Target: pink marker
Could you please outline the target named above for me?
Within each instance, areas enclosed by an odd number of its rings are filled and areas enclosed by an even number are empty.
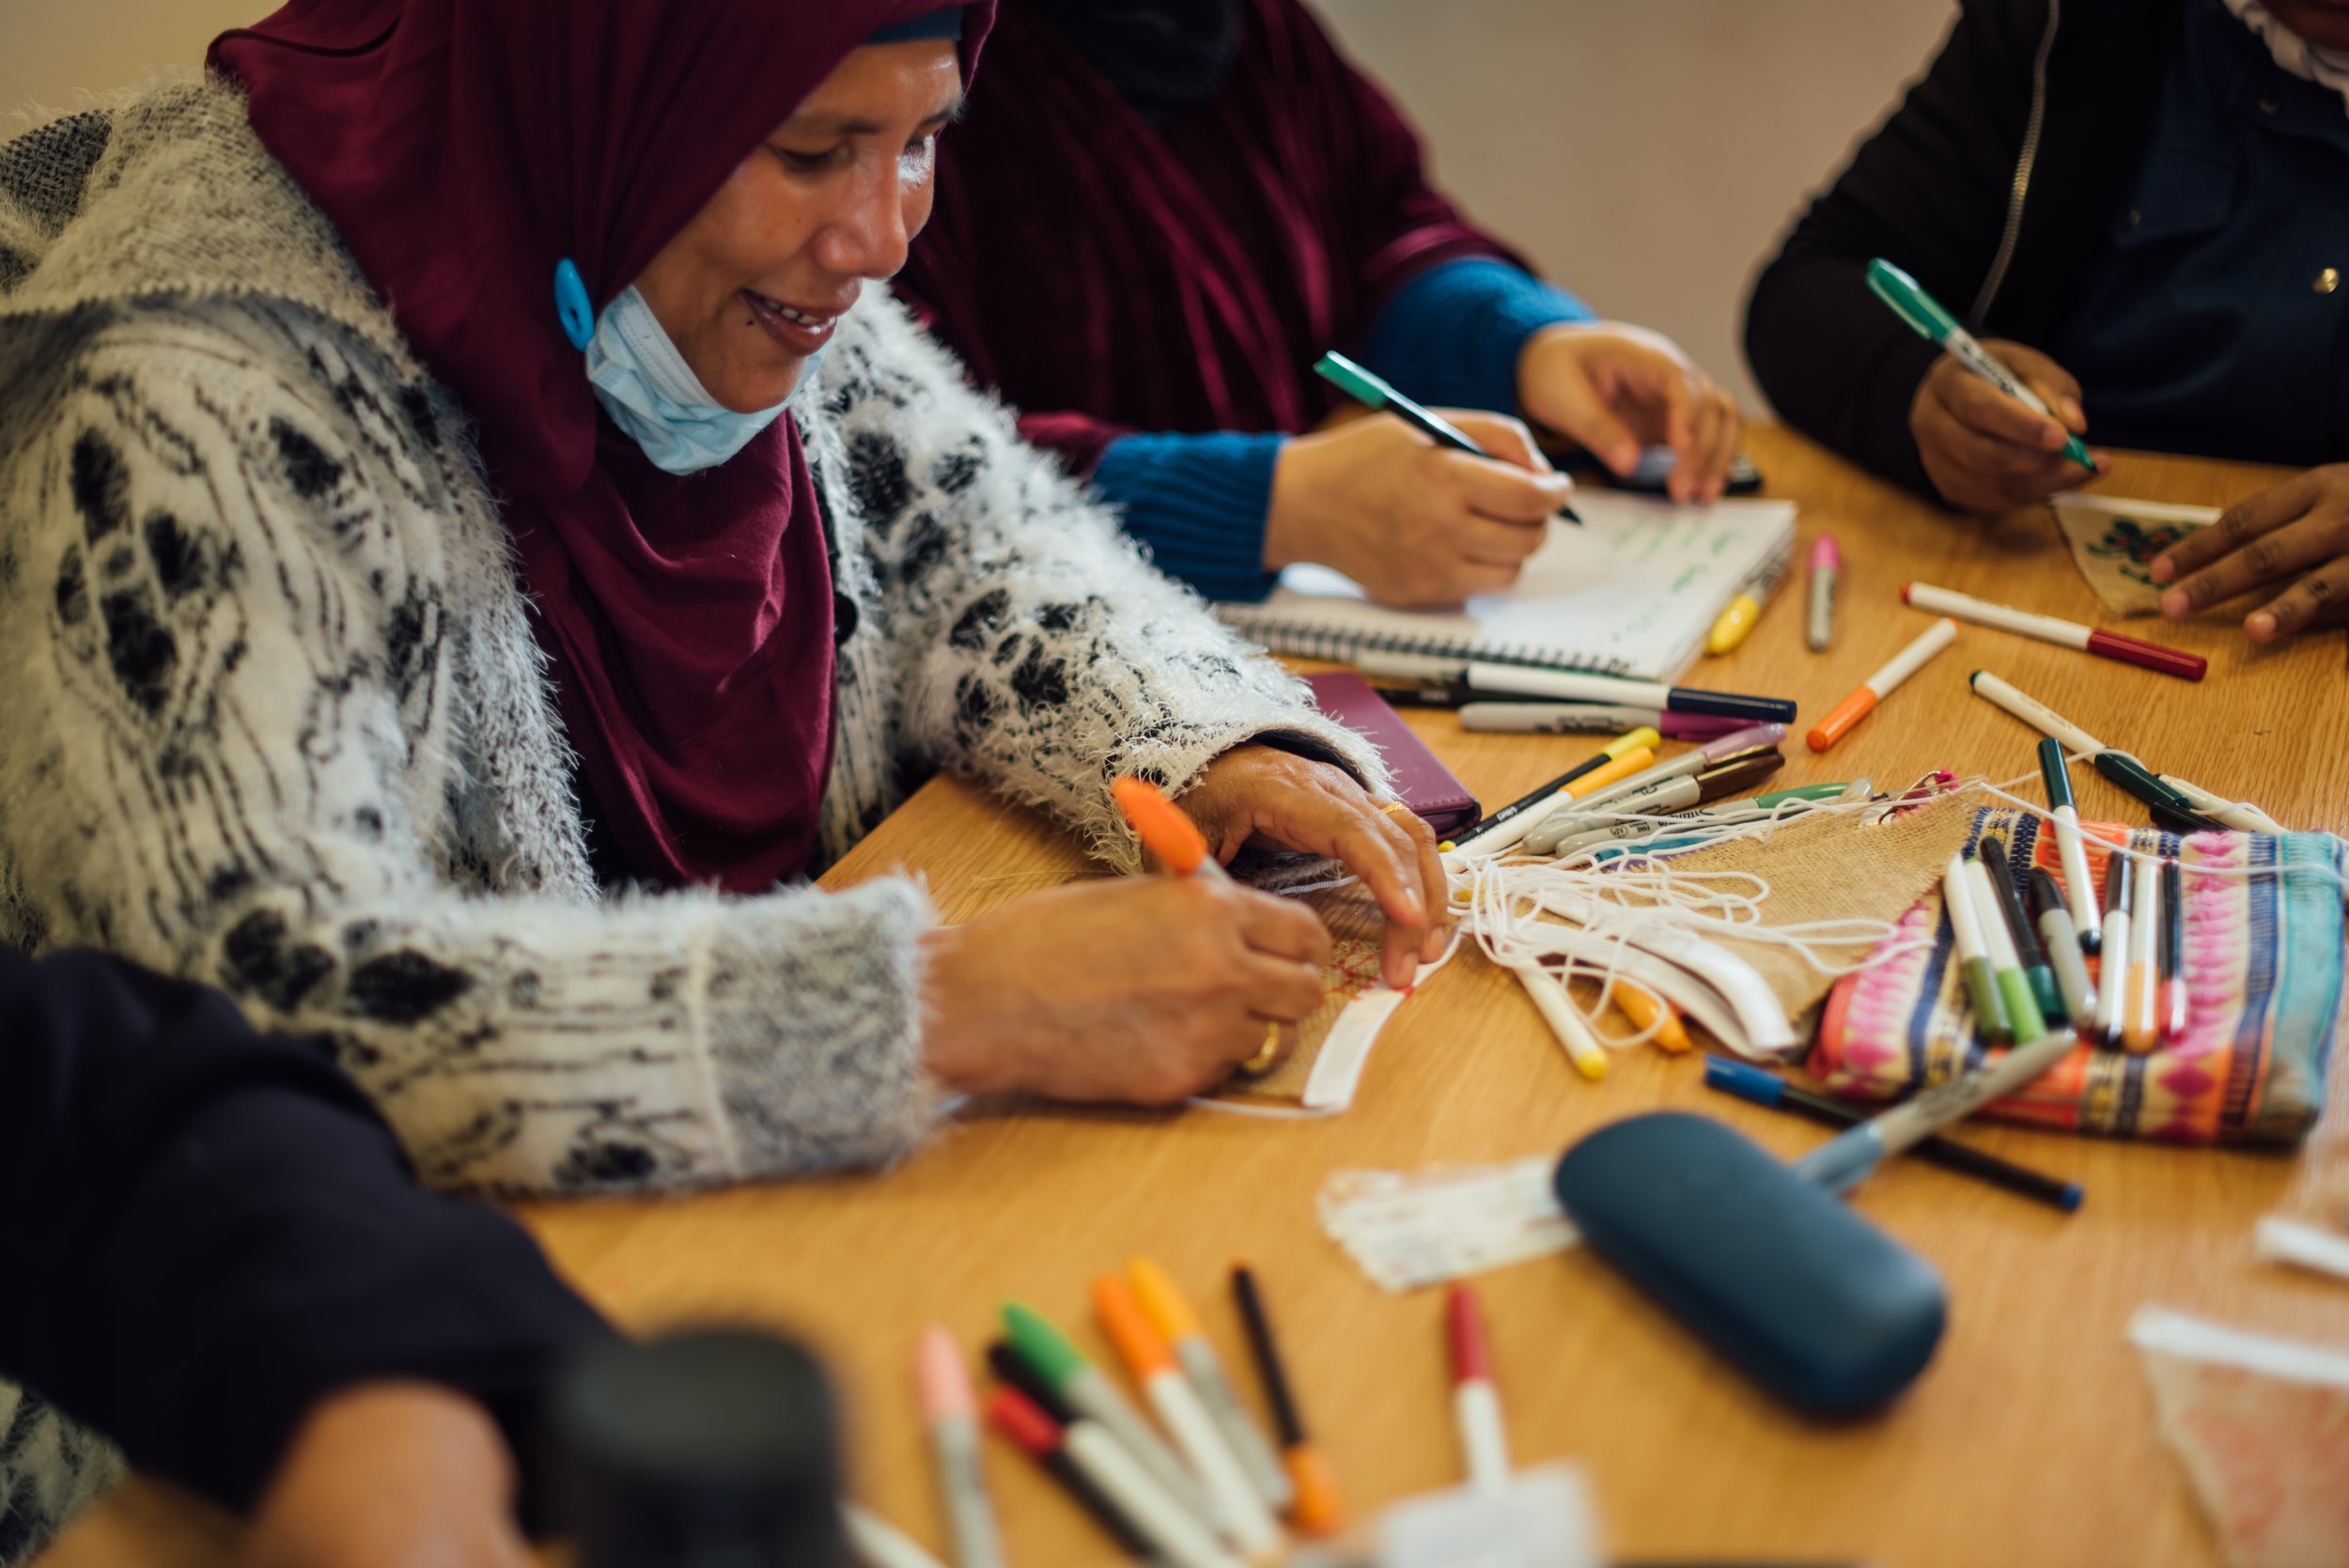
[[[1823,535],[1815,541],[1810,555],[1808,612],[1806,641],[1812,652],[1827,652],[1831,643],[1835,600],[1840,570],[1840,550],[1833,535]]]
[[[993,1511],[981,1469],[978,1431],[972,1388],[957,1345],[943,1326],[931,1325],[922,1332],[916,1351],[916,1382],[924,1421],[929,1429],[941,1476],[941,1494],[955,1545],[957,1568],[1003,1568],[1004,1560]]]

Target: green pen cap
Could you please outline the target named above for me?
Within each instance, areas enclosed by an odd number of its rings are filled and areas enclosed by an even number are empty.
[[[1003,1303],[1002,1316],[1013,1349],[1055,1389],[1062,1389],[1090,1368],[1090,1362],[1060,1330],[1034,1310],[1016,1301]]]
[[[1333,349],[1325,353],[1315,365],[1315,372],[1368,409],[1378,410],[1387,406],[1392,389],[1378,377]]]
[[[2092,759],[2092,766],[2112,783],[2143,802],[2183,815],[2193,816],[2198,815],[2192,800],[2164,783],[2133,755],[2117,750],[2107,750]]]
[[[1737,803],[1755,809],[1767,810],[1789,801],[1812,802],[1840,800],[1850,789],[1850,782],[1812,784],[1757,795],[1749,801]]]
[[[2014,1043],[2019,1047],[2036,1040],[2046,1034],[2045,1017],[2032,986],[2021,970],[2010,970],[1998,972],[1997,983],[2005,1007]]]
[[[1882,258],[1872,259],[1866,270],[1867,287],[1914,330],[1936,344],[1960,330],[1960,323],[1906,272]]]
[[[2060,741],[2051,737],[2040,740],[2038,753],[2043,780],[2051,809],[2069,807],[2077,809],[2063,747]]]
[[[1994,972],[1986,957],[1963,960],[1961,970],[1973,1011],[1977,1034],[1984,1044],[2011,1038],[2012,1029]]]

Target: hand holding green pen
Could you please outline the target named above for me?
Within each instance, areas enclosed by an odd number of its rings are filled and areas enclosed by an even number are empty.
[[[1993,515],[2034,503],[2103,471],[2103,463],[2079,438],[2086,428],[2078,384],[2061,365],[2026,345],[1999,340],[1979,341],[1937,300],[1903,270],[1878,258],[1867,270],[1867,286],[1910,328],[1945,350],[1919,383],[1908,411],[1908,424],[1928,476],[1946,502],[1964,509]]]
[[[1489,452],[1449,421],[1419,404],[1364,367],[1334,350],[1327,352],[1315,363],[1315,371],[1366,408],[1393,414],[1442,446],[1479,457],[1491,457]],[[1579,525],[1582,520],[1570,505],[1561,505],[1556,515]]]

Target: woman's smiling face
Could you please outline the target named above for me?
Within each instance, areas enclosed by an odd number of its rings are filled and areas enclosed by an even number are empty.
[[[773,408],[790,396],[809,357],[825,345],[867,279],[882,281],[898,272],[932,208],[936,139],[961,105],[958,48],[950,40],[920,40],[863,47],[851,53],[769,139],[739,164],[708,204],[656,256],[634,285],[712,399],[739,413]]]

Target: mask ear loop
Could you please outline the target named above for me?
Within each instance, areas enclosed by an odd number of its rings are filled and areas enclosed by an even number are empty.
[[[595,332],[595,311],[580,272],[569,257],[558,261],[554,273],[554,294],[557,318],[568,340],[575,349],[584,352],[593,340]]]

